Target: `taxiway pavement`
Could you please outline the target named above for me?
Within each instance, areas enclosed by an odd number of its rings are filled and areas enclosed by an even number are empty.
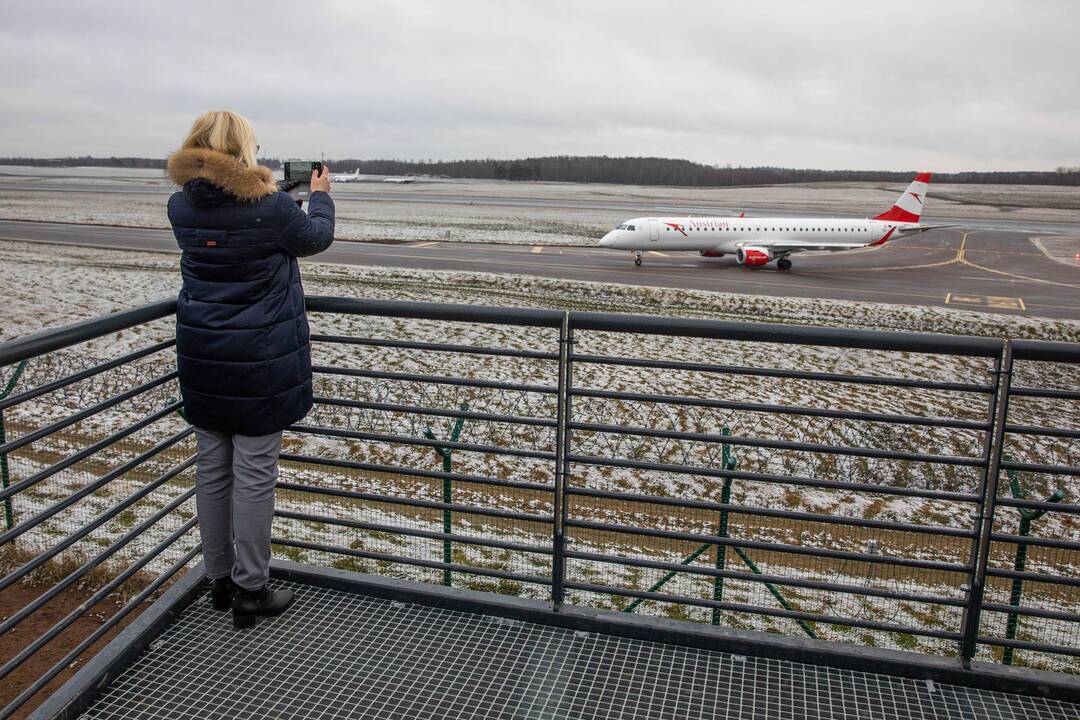
[[[956,308],[1009,314],[1080,319],[1080,258],[1073,263],[1052,260],[1024,233],[959,228],[932,231],[877,248],[834,254],[799,254],[793,257],[794,267],[791,271],[737,266],[733,257],[705,258],[693,253],[646,252],[642,267],[634,267],[632,253],[597,248],[434,242],[393,244],[340,241],[310,261],[367,266],[452,271],[478,271],[659,287],[696,289],[784,297],[808,297]],[[179,252],[170,230],[10,221],[0,221],[0,240],[53,243],[113,249]]]

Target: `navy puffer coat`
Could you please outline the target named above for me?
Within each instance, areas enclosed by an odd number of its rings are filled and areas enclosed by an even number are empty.
[[[179,380],[188,421],[197,427],[244,435],[261,435],[279,431],[300,420],[312,408],[312,380],[309,334],[297,257],[312,255],[328,248],[333,240],[335,209],[331,197],[325,192],[312,192],[306,214],[287,193],[279,192],[268,167],[249,167],[230,156],[209,150],[193,149],[178,151],[168,159],[168,175],[183,189],[169,197],[168,216],[182,253],[181,266],[183,285],[178,297],[176,333]]]

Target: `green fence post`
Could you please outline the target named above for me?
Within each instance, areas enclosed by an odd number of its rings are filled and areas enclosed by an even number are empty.
[[[678,571],[673,570],[664,575],[661,579],[648,588],[646,592],[655,592],[659,590],[668,582],[676,576]],[[695,559],[703,554],[712,546],[709,542],[702,545],[686,557],[686,558],[679,563],[683,565],[688,565]],[[622,610],[625,612],[632,612],[647,598],[637,598]]]
[[[1020,519],[1018,535],[1023,538],[1029,536],[1032,522],[1045,514],[1046,510],[1037,510],[1021,508],[1017,508],[1020,515]],[[1021,603],[1023,583],[1022,578],[1014,578],[1011,588],[1009,605],[1018,609]],[[1024,572],[1026,565],[1027,543],[1018,543],[1014,560],[1014,572]],[[1025,499],[1025,495],[1022,490],[1017,472],[1013,470],[1006,470],[1014,499]],[[1014,640],[1018,631],[1019,617],[1017,613],[1009,613],[1007,620],[1006,639]],[[1013,664],[1014,654],[1014,648],[1007,646],[1003,648],[1002,663],[1008,665]],[[1065,497],[1063,490],[1058,489],[1044,501],[1051,503],[1061,502]]]
[[[0,399],[6,398],[13,390],[26,364],[25,359],[17,365],[13,374],[0,394]],[[0,486],[5,490],[9,487],[10,478],[7,453],[0,453]],[[4,499],[5,529],[10,530],[14,525],[14,517],[12,501],[10,497]],[[4,413],[0,409],[0,444],[4,444],[6,440],[6,435],[4,423]]]
[[[728,532],[729,515],[726,506],[730,503],[732,478],[728,477],[723,480],[721,503],[725,508],[720,513],[718,536],[725,538],[729,537]],[[732,471],[736,469],[737,464],[731,453],[731,447],[729,443],[722,443],[722,469]],[[717,570],[723,571],[726,566],[726,545],[718,544],[716,547],[715,566]],[[724,578],[717,575],[714,579],[713,597],[714,601],[721,602],[723,598]],[[713,625],[719,625],[721,618],[721,608],[713,608],[711,620]],[[731,432],[729,427],[725,425],[721,431],[721,436],[729,436]]]
[[[730,504],[732,478],[725,478],[722,488],[721,501],[723,508],[720,512],[718,537],[729,538],[729,533],[727,505]],[[724,470],[733,471],[737,468],[737,461],[732,457],[729,443],[722,443],[722,465]],[[759,575],[764,574],[742,547],[732,546],[733,550],[753,573]],[[772,582],[764,582],[766,587],[785,610],[797,611]],[[726,545],[716,544],[716,570],[724,570],[726,566]],[[705,543],[679,563],[686,566],[707,551],[714,543]],[[680,572],[672,569],[645,592],[656,592]],[[714,578],[713,599],[719,603],[723,597],[723,578],[719,576]],[[800,619],[795,620],[810,638],[817,638],[816,632],[810,623]],[[647,598],[637,598],[622,611],[632,612]],[[712,608],[712,625],[720,625],[720,608]],[[727,437],[731,434],[730,429],[724,425],[720,434]]]
[[[443,562],[445,566],[443,570],[443,585],[449,587],[452,583],[452,574],[449,566],[452,561],[452,541],[448,538],[443,539]],[[444,473],[452,473],[452,448],[434,447],[435,452],[442,458],[442,467]],[[443,503],[449,505],[452,501],[452,482],[450,477],[443,478],[442,497]],[[452,427],[449,440],[454,443],[459,439],[465,419],[463,416],[459,416]],[[443,509],[443,534],[448,535],[452,534],[452,512],[447,508]],[[428,439],[435,440],[435,435],[428,427],[424,434]],[[468,403],[463,403],[459,406],[462,412],[468,411]]]

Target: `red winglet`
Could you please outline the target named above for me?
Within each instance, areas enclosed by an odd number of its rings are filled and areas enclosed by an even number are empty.
[[[928,172],[922,172],[917,174],[915,181],[920,182],[926,183],[930,183],[931,179],[932,173]]]

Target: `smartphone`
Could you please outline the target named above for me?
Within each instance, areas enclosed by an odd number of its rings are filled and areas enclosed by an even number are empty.
[[[321,173],[322,169],[322,163],[318,161],[286,161],[284,164],[284,178],[285,182],[294,181],[306,183],[310,181],[312,172]]]

